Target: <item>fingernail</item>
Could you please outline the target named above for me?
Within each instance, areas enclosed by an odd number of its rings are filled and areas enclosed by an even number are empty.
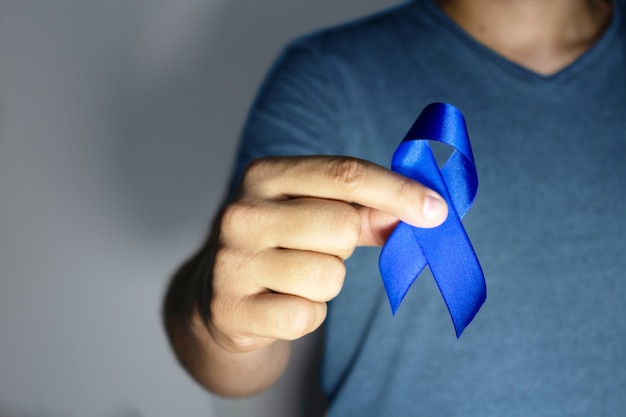
[[[439,218],[444,208],[444,202],[439,198],[435,197],[431,195],[427,195],[424,200],[423,209],[422,207],[424,217],[428,220],[435,220]]]

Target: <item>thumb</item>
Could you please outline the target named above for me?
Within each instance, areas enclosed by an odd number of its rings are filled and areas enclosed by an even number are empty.
[[[366,206],[355,205],[361,217],[361,229],[357,246],[383,246],[399,222],[399,219],[386,211]],[[422,213],[426,213],[426,218],[435,222],[431,227],[439,226],[447,217],[447,206],[440,198],[426,197],[425,200]],[[402,219],[409,224],[416,225],[409,220]],[[445,216],[440,215],[444,212]]]

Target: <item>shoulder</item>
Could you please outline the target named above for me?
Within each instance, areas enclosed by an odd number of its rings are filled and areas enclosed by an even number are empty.
[[[366,58],[370,60],[378,54],[400,46],[409,38],[419,36],[416,32],[420,26],[416,20],[420,15],[425,2],[420,0],[404,3],[358,19],[301,36],[288,44],[283,53],[283,58],[287,57],[308,56],[326,60],[357,61],[361,58]]]

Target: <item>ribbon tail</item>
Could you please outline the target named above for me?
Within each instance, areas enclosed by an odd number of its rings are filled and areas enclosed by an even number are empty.
[[[399,307],[410,287],[427,264],[426,258],[421,250],[419,242],[413,232],[412,227],[402,222],[401,221],[394,230],[384,246],[381,252],[379,260],[379,267],[387,295],[394,315]]]
[[[437,230],[436,234],[430,233],[428,229],[411,228],[416,240],[420,242],[422,250],[427,254],[429,267],[444,299],[454,325],[457,338],[461,336],[462,332],[473,319],[486,299],[486,287],[483,272],[471,243],[456,213],[450,211],[448,218]]]

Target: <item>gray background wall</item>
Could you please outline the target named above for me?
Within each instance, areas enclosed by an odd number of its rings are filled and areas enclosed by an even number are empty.
[[[0,0],[0,416],[22,417],[203,416],[297,416],[302,398],[287,389],[306,375],[299,364],[291,368],[288,377],[269,393],[245,401],[219,400],[198,388],[177,365],[164,338],[159,317],[161,295],[171,272],[200,243],[223,192],[241,124],[264,72],[288,39],[314,29],[356,17],[397,3],[392,0],[88,0]],[[298,343],[299,352],[310,350],[310,342]]]

